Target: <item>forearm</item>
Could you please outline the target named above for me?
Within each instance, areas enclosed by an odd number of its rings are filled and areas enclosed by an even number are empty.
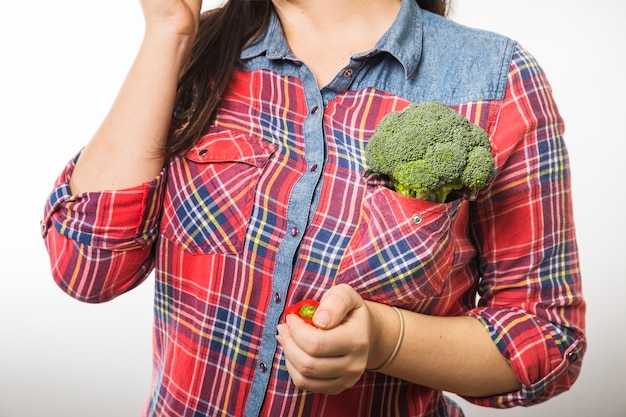
[[[440,317],[424,315],[405,310],[401,311],[405,321],[403,340],[395,360],[379,371],[417,384],[444,390],[462,395],[482,397],[518,390],[520,386],[512,370],[495,345],[486,329],[478,320],[468,317]],[[368,366],[373,368],[381,365],[393,350],[399,333],[399,320],[395,312],[386,305],[368,302],[368,307],[372,313],[373,321],[373,338],[376,342],[373,347]]]
[[[159,154],[167,139],[173,111],[179,73],[188,53],[191,39],[147,30],[140,50],[108,114],[92,139],[83,151],[72,176],[70,185],[74,194],[89,191],[114,190],[131,187],[153,179],[163,168],[163,156]]]

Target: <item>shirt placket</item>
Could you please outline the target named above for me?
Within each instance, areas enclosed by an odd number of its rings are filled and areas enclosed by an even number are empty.
[[[304,85],[308,112],[308,116],[304,123],[304,138],[306,161],[306,170],[302,171],[290,194],[287,212],[288,227],[278,250],[272,284],[272,298],[268,308],[257,363],[246,406],[245,417],[259,416],[265,399],[266,392],[273,369],[279,366],[280,358],[276,353],[276,329],[283,312],[293,272],[293,266],[310,217],[310,211],[314,209],[316,190],[320,185],[325,158],[324,131],[323,127],[324,103],[313,76],[305,66],[301,66],[301,81]]]

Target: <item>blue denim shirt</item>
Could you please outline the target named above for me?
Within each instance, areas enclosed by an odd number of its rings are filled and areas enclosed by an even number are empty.
[[[477,100],[497,100],[503,98],[511,57],[517,42],[492,32],[464,27],[443,17],[420,9],[415,1],[403,0],[401,8],[395,21],[373,49],[353,55],[348,65],[320,92],[325,101],[349,89],[358,90],[368,87],[374,87],[412,102],[425,101],[442,101],[450,106]],[[317,95],[318,89],[309,69],[292,54],[283,33],[279,19],[273,14],[268,30],[258,41],[246,49],[242,55],[248,70],[267,68],[283,74],[297,77]]]

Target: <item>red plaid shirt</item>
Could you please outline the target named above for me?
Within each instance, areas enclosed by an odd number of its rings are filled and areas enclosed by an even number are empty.
[[[285,305],[303,298],[319,298],[333,283],[348,283],[367,299],[426,314],[446,316],[469,315],[482,322],[524,386],[519,392],[468,400],[488,406],[503,407],[540,402],[569,388],[577,377],[584,349],[584,314],[571,203],[568,162],[562,138],[563,125],[540,67],[525,51],[509,42],[509,61],[505,61],[502,96],[448,104],[489,133],[496,159],[496,178],[489,187],[478,194],[465,194],[451,203],[437,204],[401,197],[390,190],[384,180],[366,180],[363,150],[381,117],[414,101],[379,85],[355,84],[331,93],[309,88],[312,79],[255,64],[268,61],[264,55],[251,58],[250,65],[237,71],[214,126],[186,155],[172,160],[155,180],[128,190],[72,195],[68,186],[73,160],[60,176],[46,206],[43,228],[57,284],[72,297],[88,302],[105,302],[139,285],[151,271],[155,270],[154,387],[144,415],[175,416],[225,415],[300,416],[421,416],[460,415],[461,411],[438,391],[368,371],[353,388],[335,397],[300,391],[290,381],[281,351],[273,336]]]

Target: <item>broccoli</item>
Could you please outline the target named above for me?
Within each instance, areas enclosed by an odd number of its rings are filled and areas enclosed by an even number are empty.
[[[480,190],[490,182],[494,174],[494,161],[488,136],[482,128],[471,123],[464,117],[441,102],[412,103],[402,111],[389,113],[380,122],[365,148],[365,156],[368,166],[367,175],[385,175],[389,177],[396,192],[402,195],[441,203],[445,202],[450,192],[463,189]]]

